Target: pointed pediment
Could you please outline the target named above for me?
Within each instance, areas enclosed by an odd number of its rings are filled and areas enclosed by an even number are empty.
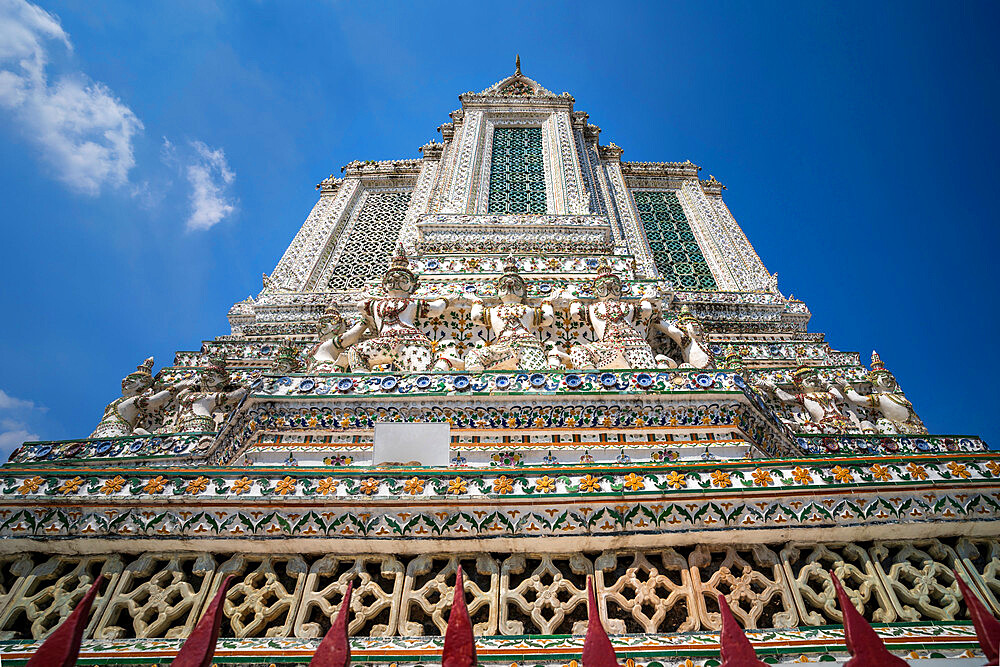
[[[497,83],[479,94],[483,95],[489,95],[509,97],[553,96],[553,93],[522,73],[519,54],[515,61],[515,71],[513,75]]]
[[[546,89],[532,79],[520,73],[515,74],[495,84],[481,93],[483,95],[492,95],[510,97],[553,96],[552,92]]]

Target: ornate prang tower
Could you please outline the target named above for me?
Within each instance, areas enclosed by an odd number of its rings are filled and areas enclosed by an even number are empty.
[[[14,666],[65,616],[100,572],[108,576],[85,634],[81,664],[167,664],[227,574],[235,574],[216,660],[221,664],[306,664],[350,581],[354,582],[352,633],[354,661],[380,665],[437,664],[458,564],[462,564],[482,663],[558,667],[580,659],[588,574],[594,577],[601,613],[621,659],[642,666],[718,665],[718,593],[724,594],[761,655],[780,663],[845,657],[840,615],[828,570],[835,570],[858,608],[897,654],[909,659],[938,656],[982,664],[952,567],[1000,613],[999,463],[977,436],[930,435],[877,354],[866,369],[857,353],[837,351],[808,327],[807,305],[781,293],[722,199],[723,185],[691,162],[627,162],[567,93],[554,94],[519,71],[479,93],[469,92],[418,159],[352,162],[318,186],[319,200],[258,294],[231,307],[231,330],[154,372],[152,358],[128,376],[90,438],[24,444],[0,472],[0,658]]]

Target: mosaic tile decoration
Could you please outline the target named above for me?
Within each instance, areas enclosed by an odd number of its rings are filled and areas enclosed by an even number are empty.
[[[718,635],[714,631],[668,635],[612,635],[610,639],[621,664],[627,667],[719,667]],[[971,622],[942,624],[912,623],[876,626],[876,631],[894,650],[910,660],[937,659],[966,660],[980,654]],[[584,640],[582,635],[476,638],[477,662],[513,667],[577,667]],[[760,657],[769,663],[833,663],[847,658],[842,629],[826,627],[751,631],[747,633]],[[230,666],[305,665],[312,656],[320,640],[300,638],[220,638],[215,656],[218,664]],[[351,637],[351,654],[356,663],[404,667],[439,664],[444,639],[440,637]],[[134,639],[130,640],[84,640],[79,665],[168,665],[183,641],[179,639]],[[35,641],[0,641],[0,654],[5,664],[22,667],[33,649],[40,645]]]
[[[717,286],[675,192],[665,191],[636,191],[632,194],[659,273],[670,279],[676,288],[686,289],[716,290]]]
[[[519,213],[546,214],[546,200],[541,128],[498,127],[494,130],[488,205],[488,213]]]
[[[883,456],[822,462],[808,459],[753,463],[708,461],[631,465],[516,466],[465,469],[395,468],[375,471],[329,466],[306,468],[225,468],[221,467],[46,469],[30,466],[8,468],[0,483],[0,534],[4,539],[70,536],[131,538],[301,538],[318,539],[363,537],[388,540],[430,537],[465,539],[583,536],[600,537],[699,533],[766,528],[810,528],[870,530],[891,522],[897,535],[913,529],[941,531],[966,530],[985,531],[1000,515],[996,481],[1000,468],[993,455],[952,455],[947,462],[933,456],[910,455],[889,463]]]

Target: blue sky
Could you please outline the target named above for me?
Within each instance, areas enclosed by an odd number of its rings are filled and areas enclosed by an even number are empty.
[[[0,291],[0,448],[5,454],[24,438],[59,439],[87,436],[119,389],[120,378],[151,354],[161,368],[175,352],[227,331],[229,305],[259,291],[261,272],[270,272],[317,198],[314,185],[352,159],[415,158],[466,90],[480,90],[509,74],[519,51],[525,73],[555,92],[568,91],[628,160],[693,160],[728,186],[727,202],[783,291],[804,299],[814,314],[809,330],[826,332],[833,347],[869,354],[876,347],[933,433],[978,433],[997,445],[996,405],[997,247],[998,54],[996,3],[482,3],[109,2],[0,0],[0,258],[5,286]]]

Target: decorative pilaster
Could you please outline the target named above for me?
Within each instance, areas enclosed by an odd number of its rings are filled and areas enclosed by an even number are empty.
[[[759,256],[753,248],[742,229],[736,221],[720,194],[706,197],[707,202],[711,205],[732,243],[734,265],[738,264],[742,269],[742,289],[748,291],[767,291],[771,289],[772,279]]]
[[[728,291],[737,291],[741,290],[740,281],[734,277],[731,265],[727,263],[726,258],[734,253],[721,225],[703,193],[697,179],[689,179],[684,181],[677,195],[688,218],[690,227],[698,242],[720,289]]]
[[[639,273],[645,277],[653,277],[658,275],[652,254],[646,241],[638,215],[627,189],[621,169],[620,158],[622,150],[613,143],[601,148],[604,173],[612,188],[618,213],[621,220],[626,242],[631,253],[636,259]]]
[[[435,153],[429,154],[425,149],[424,153],[425,157],[418,177],[416,186],[412,194],[410,204],[403,222],[399,238],[399,242],[405,246],[408,252],[413,252],[417,237],[416,222],[420,215],[430,212],[431,197],[434,183],[436,182],[440,166],[441,144],[434,144],[436,148]],[[436,160],[429,155],[436,155]]]
[[[565,213],[585,215],[590,213],[589,196],[584,186],[580,163],[574,145],[574,141],[569,114],[564,111],[553,113],[550,121],[556,145],[558,162],[558,173],[564,192],[564,199]]]
[[[441,209],[442,213],[466,213],[469,205],[469,198],[478,161],[477,156],[481,143],[481,137],[484,127],[484,111],[475,109],[465,113],[458,147],[451,157],[451,176],[449,185],[443,199]]]

